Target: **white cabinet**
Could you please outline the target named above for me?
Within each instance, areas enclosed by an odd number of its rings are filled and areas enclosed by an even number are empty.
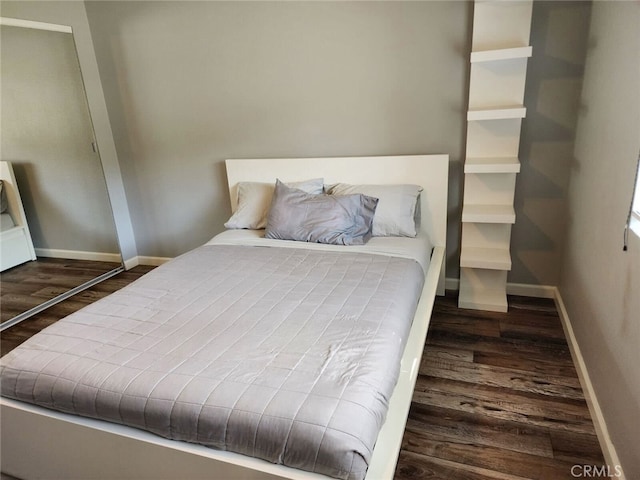
[[[510,242],[511,228],[516,219],[513,204],[517,173],[521,170],[518,155],[522,119],[527,115],[523,104],[528,56],[532,56],[532,47],[528,45],[530,33],[532,1],[496,0],[475,0],[474,13],[469,99],[462,222],[459,307],[497,311],[507,311],[506,283],[507,273],[511,268]]]

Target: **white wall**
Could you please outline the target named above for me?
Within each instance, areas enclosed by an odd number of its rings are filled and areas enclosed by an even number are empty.
[[[623,230],[631,198],[636,161],[640,148],[640,2],[594,2],[575,150],[569,193],[569,218],[560,287],[560,291],[566,306],[610,433],[628,479],[640,479],[640,240],[637,235],[631,235],[629,251],[623,252]]]

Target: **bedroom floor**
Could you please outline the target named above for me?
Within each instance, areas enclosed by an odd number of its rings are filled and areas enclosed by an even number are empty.
[[[516,479],[574,479],[573,472],[580,475],[588,469],[576,465],[598,466],[605,463],[553,300],[510,296],[508,314],[457,309],[457,296],[449,291],[446,297],[437,297],[396,474],[396,479],[414,479],[433,478],[453,480]]]
[[[449,291],[447,296],[437,298],[396,473],[396,479],[419,479],[430,478],[456,480],[570,479],[573,465],[602,465],[604,461],[553,300],[516,297],[509,298],[510,311],[504,314],[458,309],[456,295]],[[48,325],[82,307],[124,286],[154,268],[139,266],[115,276],[3,332],[1,338],[1,351],[3,355]]]

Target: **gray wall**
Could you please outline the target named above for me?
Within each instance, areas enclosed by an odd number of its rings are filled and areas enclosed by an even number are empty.
[[[522,125],[520,149],[521,172],[517,177],[515,204],[517,219],[512,231],[512,270],[507,278],[511,282],[529,284],[558,285],[567,217],[567,193],[573,160],[574,141],[587,45],[591,2],[534,1],[530,36],[534,56],[528,62],[525,102],[527,113]]]
[[[470,46],[473,5],[466,2],[234,2],[75,2],[3,2],[2,15],[73,25],[124,256],[175,256],[203,242],[221,230],[229,211],[222,160],[229,157],[404,154],[445,152],[451,154],[447,277],[458,277],[459,228]],[[575,120],[589,8],[589,2],[534,2],[531,39],[535,54],[529,61],[526,97],[528,116],[523,123],[521,149],[522,171],[517,180],[516,201],[517,222],[512,235],[513,267],[509,282],[557,285],[567,214],[565,207]]]
[[[2,158],[12,162],[37,255],[48,255],[39,248],[94,253],[115,253],[119,251],[113,219],[99,157],[92,149],[93,133],[72,34],[9,26],[1,26],[0,56],[2,77],[0,96],[0,112],[2,124],[1,146]]]
[[[132,216],[139,254],[150,256],[174,256],[200,244],[220,231],[230,212],[222,161],[226,158],[259,157],[402,154],[443,152],[451,154],[447,277],[458,277],[462,177],[473,4],[462,2],[91,2],[86,7]],[[557,285],[566,211],[565,202],[590,3],[580,2],[535,2],[532,26],[534,57],[530,60],[526,97],[529,115],[523,124],[522,167],[516,198],[518,220],[513,231],[513,267],[509,282]]]
[[[631,198],[637,158],[640,148],[640,7],[637,2],[594,2],[580,113],[568,200],[570,212],[560,288],[610,433],[628,479],[640,479],[640,376],[638,372],[640,360],[640,232],[630,235],[629,251],[623,252],[623,230]]]
[[[449,276],[457,276],[461,171],[464,142],[472,4],[457,2],[91,2],[86,6],[140,254],[150,256],[174,256],[200,244],[222,230],[230,210],[223,165],[224,158],[448,153],[451,157],[449,249]]]

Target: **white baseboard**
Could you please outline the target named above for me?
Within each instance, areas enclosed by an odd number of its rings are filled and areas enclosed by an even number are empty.
[[[123,262],[125,270],[128,270],[138,265],[157,266],[161,265],[167,262],[172,259],[169,257],[161,257],[141,256],[138,256],[127,259]]]
[[[122,263],[121,254],[115,253],[93,252],[69,250],[55,249],[35,248],[36,257],[58,258],[62,258],[80,260],[100,261]]]
[[[140,265],[157,266],[161,265],[171,260],[173,258],[167,257],[160,257],[142,256],[138,256],[139,263]]]
[[[582,387],[596,432],[606,463],[609,467],[612,473],[616,473],[615,478],[622,480],[626,478],[622,469],[619,458],[610,437],[602,411],[596,396],[594,388],[589,376],[587,368],[572,327],[570,319],[558,288],[554,287],[554,298],[574,364]]]
[[[513,283],[507,283],[506,288],[506,294],[513,295],[542,298],[554,298],[556,289],[556,286]],[[445,289],[459,291],[459,279],[455,278],[445,278]]]
[[[512,283],[507,283],[506,290],[508,295],[514,295],[530,297],[554,299],[556,290],[556,286]]]

